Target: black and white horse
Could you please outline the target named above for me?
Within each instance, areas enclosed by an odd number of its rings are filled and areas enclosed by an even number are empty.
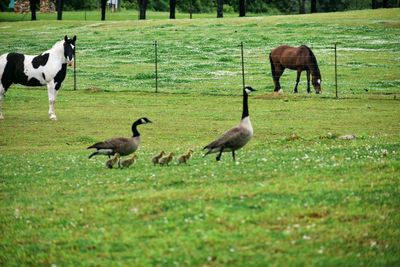
[[[49,102],[49,115],[51,120],[57,120],[54,107],[58,89],[60,89],[62,83],[66,76],[67,64],[71,66],[74,59],[76,36],[70,39],[65,35],[64,39],[54,44],[52,48],[44,52],[37,56],[26,55],[18,53],[8,53],[0,56],[0,119],[4,119],[2,112],[2,107],[4,96],[7,90],[13,83],[28,86],[40,86],[47,85]]]

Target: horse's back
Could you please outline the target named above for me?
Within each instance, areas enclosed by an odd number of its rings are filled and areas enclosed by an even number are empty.
[[[271,55],[274,62],[278,63],[284,67],[291,69],[296,69],[300,68],[304,65],[303,63],[304,59],[308,56],[308,49],[306,46],[302,46],[296,47],[286,45],[282,45],[272,50]]]

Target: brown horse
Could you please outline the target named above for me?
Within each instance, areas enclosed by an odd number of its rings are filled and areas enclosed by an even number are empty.
[[[297,70],[297,77],[296,84],[294,89],[294,93],[298,92],[297,88],[300,80],[301,72],[305,70],[307,74],[307,92],[310,93],[310,73],[312,76],[312,83],[315,90],[318,95],[321,91],[321,76],[316,59],[316,58],[310,48],[304,45],[297,47],[291,47],[286,45],[282,45],[272,50],[269,56],[271,65],[272,74],[275,86],[274,92],[282,91],[279,80],[285,69],[286,68],[294,70]]]

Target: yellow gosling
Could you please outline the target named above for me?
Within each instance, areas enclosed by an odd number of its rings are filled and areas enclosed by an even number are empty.
[[[152,159],[152,161],[154,165],[158,164],[160,159],[161,159],[164,154],[165,156],[165,152],[163,151],[162,150],[159,154],[155,155]]]
[[[106,167],[110,168],[111,169],[112,169],[114,165],[118,162],[118,164],[120,159],[120,155],[119,153],[115,153],[114,157],[110,159],[106,162]]]
[[[124,168],[129,168],[134,162],[135,164],[136,158],[137,160],[137,155],[135,154],[129,159],[125,160],[121,162],[121,167]]]

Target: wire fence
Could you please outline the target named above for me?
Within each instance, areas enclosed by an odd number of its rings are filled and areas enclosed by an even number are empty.
[[[241,51],[241,43],[225,45],[219,48],[211,43],[200,46],[188,42],[182,43],[172,40],[168,42],[133,42],[129,45],[118,40],[112,40],[106,47],[86,48],[82,44],[77,51],[76,86],[79,89],[99,88],[103,90],[118,91],[218,94],[239,94],[244,80],[246,84],[265,92],[273,92],[274,86],[269,59],[269,52],[279,44],[266,47],[257,47],[249,43],[244,43]],[[322,90],[323,94],[342,95],[369,93],[390,94],[399,93],[400,83],[399,71],[400,67],[400,60],[389,53],[377,53],[376,49],[336,47],[332,44],[325,45],[309,44],[316,57],[322,77]],[[279,81],[284,92],[292,92],[296,81],[296,71],[286,69]],[[305,93],[307,85],[306,72],[303,71],[298,88],[299,93]],[[106,55],[99,58],[99,54]]]

